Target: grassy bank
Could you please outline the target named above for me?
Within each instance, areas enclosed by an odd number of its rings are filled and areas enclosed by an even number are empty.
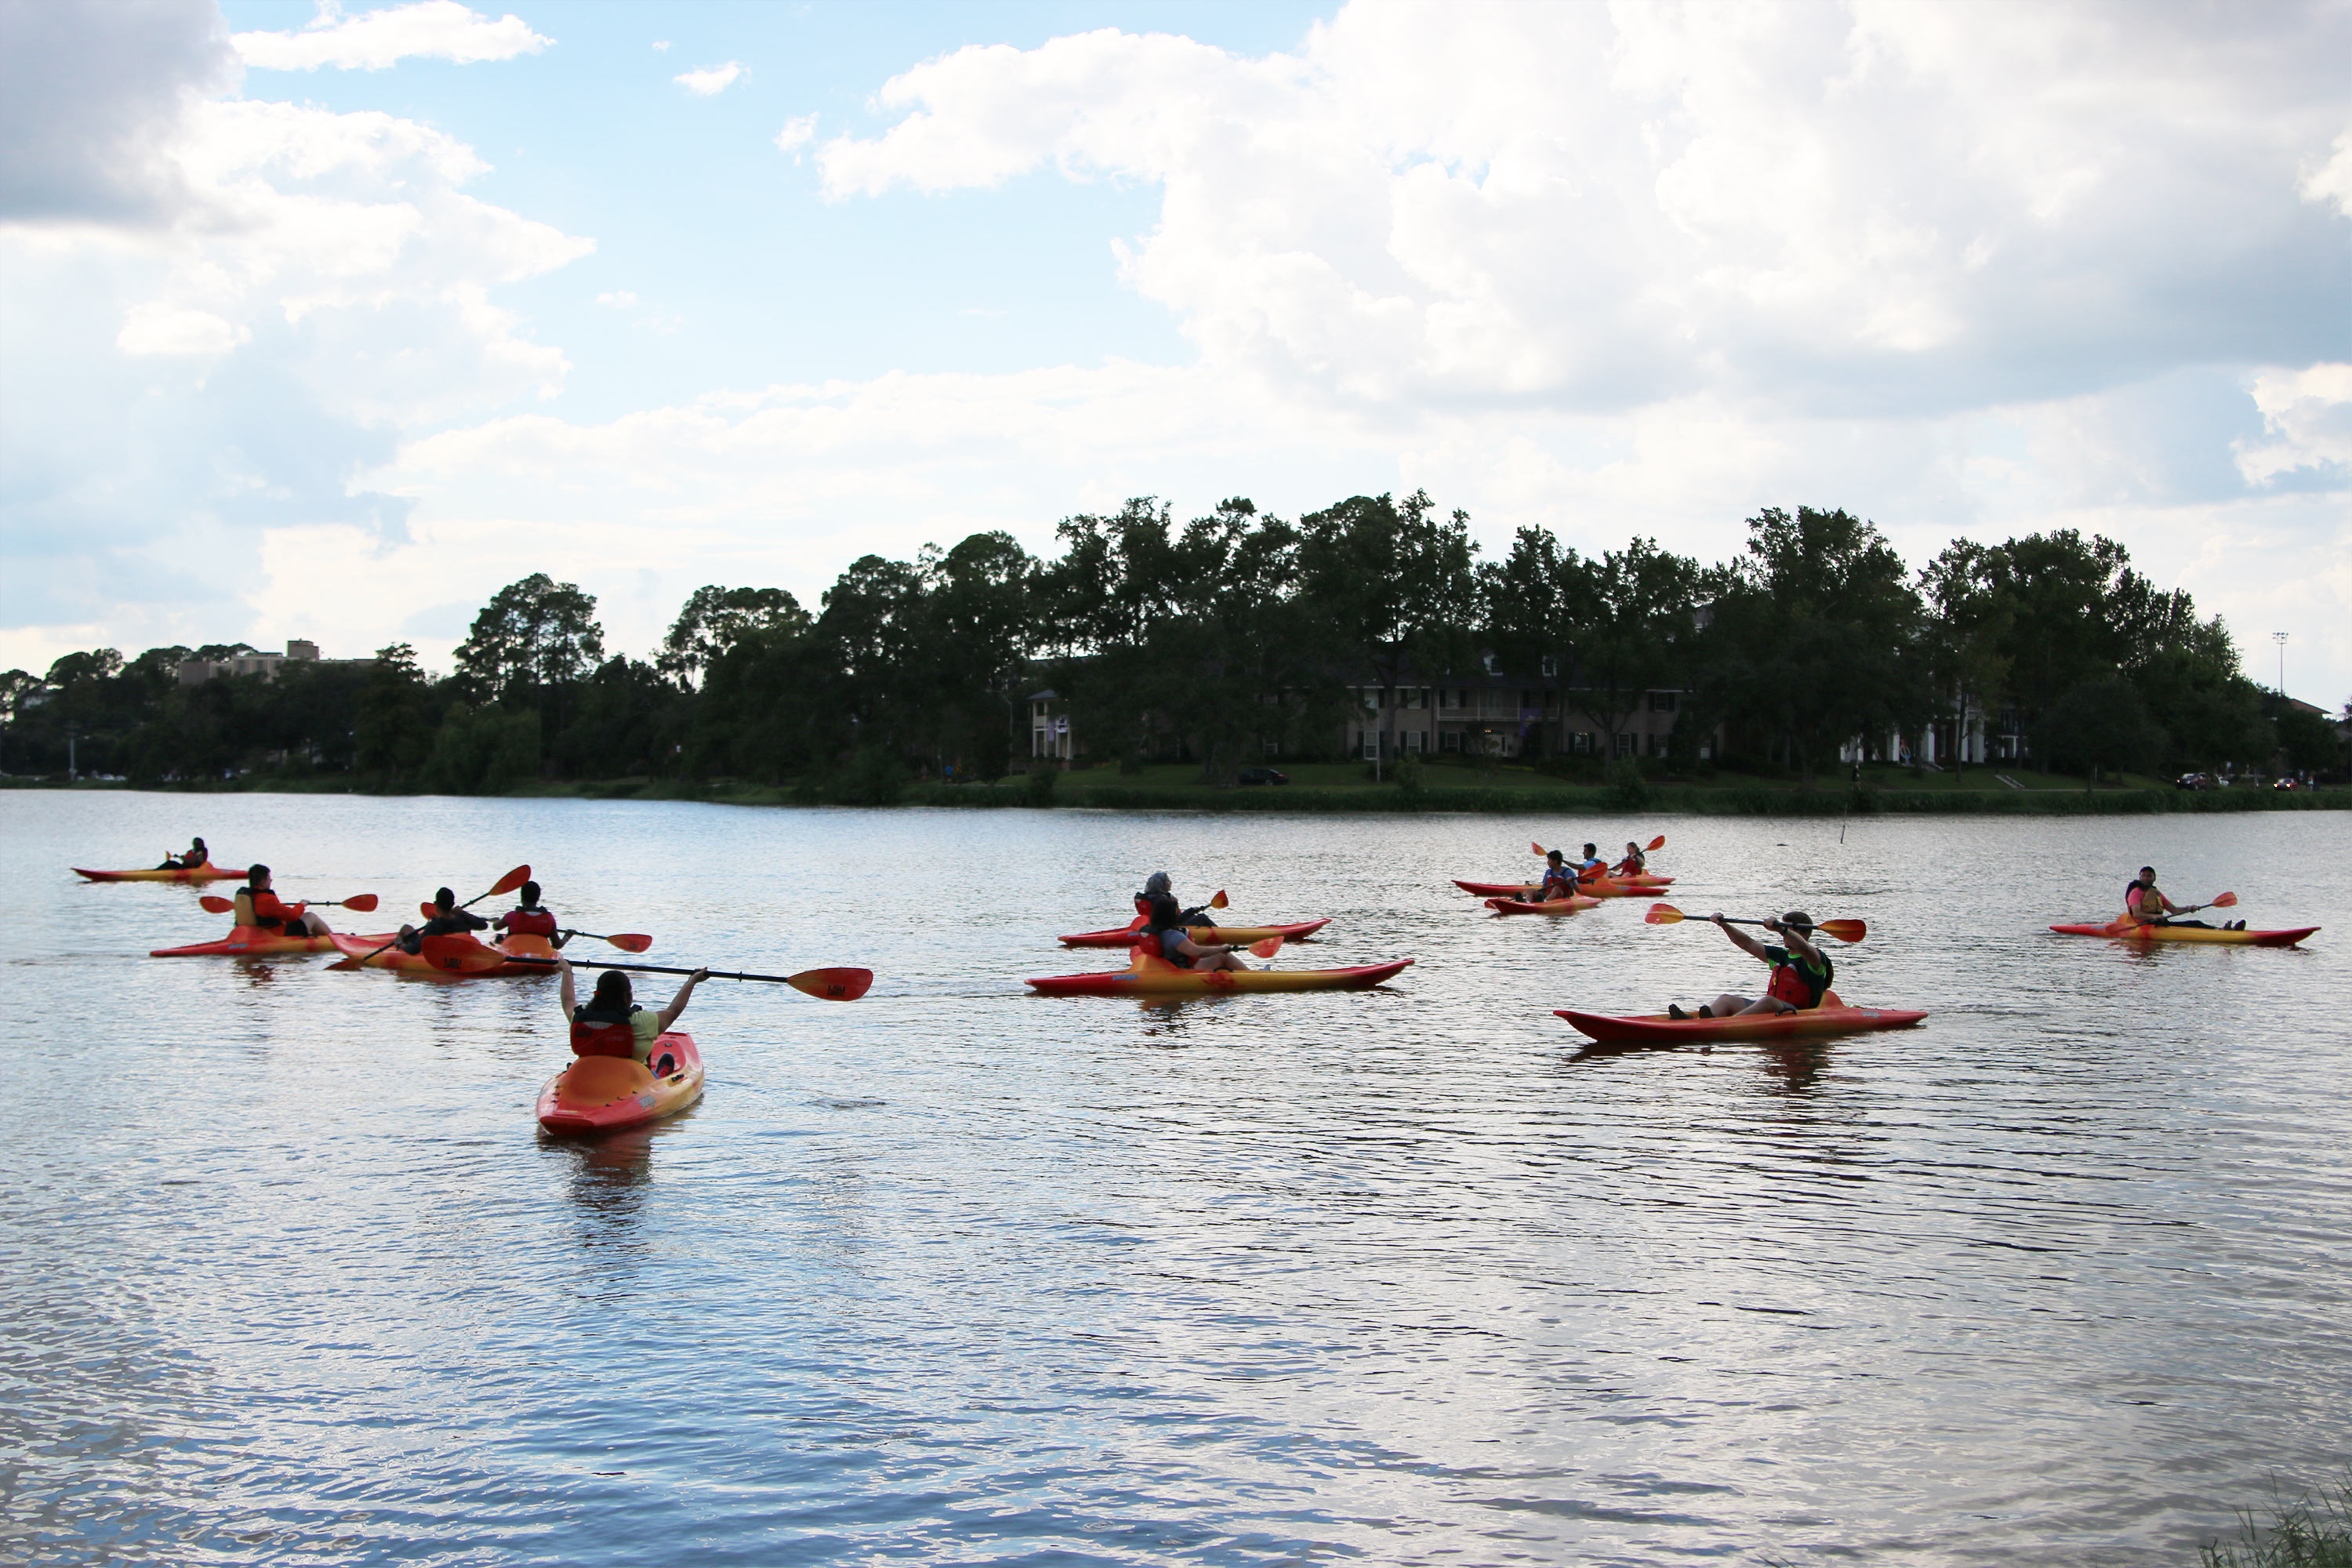
[[[1637,789],[1567,780],[1525,769],[1432,769],[1418,790],[1370,782],[1355,764],[1309,764],[1292,769],[1289,785],[1220,788],[1201,784],[1192,767],[1152,769],[1124,776],[1111,768],[1056,774],[1047,801],[1021,775],[991,784],[914,783],[898,793],[895,804],[949,808],[1054,807],[1129,811],[1518,814],[1531,812],[1601,813],[1640,810],[1674,814],[1769,816],[1900,815],[2099,816],[2352,809],[2352,787],[2291,793],[2252,788],[2194,791],[2146,786],[2142,780],[2095,790],[2011,771],[2020,788],[1986,779],[1985,786],[1930,775],[1925,784],[1906,770],[1871,770],[1859,788],[1840,778],[1809,789],[1793,781],[1719,778],[1711,782],[1644,784]],[[819,783],[772,784],[742,781],[626,778],[597,781],[551,781],[506,792],[509,797],[688,801],[762,806],[877,804],[870,794],[847,793]],[[348,778],[252,778],[157,785],[6,779],[0,787],[112,789],[144,787],[191,793],[409,794],[367,787]]]

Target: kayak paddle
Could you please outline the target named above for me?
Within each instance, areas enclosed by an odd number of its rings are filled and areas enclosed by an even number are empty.
[[[1663,847],[1666,841],[1665,836],[1659,835],[1644,847],[1644,853],[1654,852]],[[1538,856],[1548,855],[1549,851],[1538,843],[1531,843],[1531,850]]]
[[[1220,889],[1212,898],[1208,902],[1207,908],[1223,909],[1229,907],[1229,902],[1225,890]]]
[[[373,894],[363,894],[341,900],[305,900],[309,908],[341,907],[362,913],[373,911],[378,906],[379,898]],[[199,899],[200,907],[214,913],[233,912],[235,907],[233,899],[206,894]]]
[[[2191,914],[2205,909],[2235,907],[2240,902],[2239,896],[2233,891],[2228,891],[2205,903],[2173,911],[2177,914]],[[2126,926],[2145,923],[2138,917],[2127,914],[2111,923],[2110,929],[2120,929]]]
[[[465,909],[485,899],[512,891],[530,878],[530,867],[526,864],[516,867],[498,880],[488,890],[456,907]],[[393,940],[358,958],[352,966],[356,968],[364,965],[369,960],[396,944],[399,939],[396,935]],[[437,906],[420,903],[420,911],[428,919],[438,917]],[[340,963],[330,967],[341,968]]]
[[[626,952],[642,952],[649,948],[654,939],[650,935],[638,933],[623,933],[609,935],[589,931],[572,930],[569,933],[575,936],[585,936],[603,941]]]
[[[1817,933],[1828,935],[1846,943],[1858,943],[1867,935],[1866,922],[1858,919],[1842,919],[1820,922],[1814,929]],[[1646,924],[1669,925],[1693,919],[1670,904],[1659,903],[1652,905],[1644,919]],[[1769,927],[1772,922],[1756,920],[1728,919],[1726,923]]]
[[[874,972],[861,968],[834,967],[810,970],[788,976],[737,972],[706,971],[708,978],[785,984],[820,999],[852,1002],[865,995],[874,980]],[[573,968],[613,969],[638,973],[691,975],[697,972],[691,968],[625,963],[595,961],[572,961]],[[538,957],[510,957],[507,962],[554,966],[556,960]]]

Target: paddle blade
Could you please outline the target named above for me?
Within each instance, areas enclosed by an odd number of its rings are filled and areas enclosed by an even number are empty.
[[[1645,923],[1666,925],[1682,922],[1686,917],[1679,910],[1666,903],[1657,903],[1651,906],[1644,917]]]
[[[824,968],[803,972],[788,977],[787,983],[800,991],[821,999],[838,1001],[855,1001],[866,994],[874,980],[873,971],[860,968]]]
[[[1663,847],[1666,842],[1665,835],[1658,835],[1645,847],[1645,852],[1654,852]]]
[[[2211,901],[2210,907],[2218,908],[2235,907],[2239,902],[2239,896],[2232,890],[2220,895]]]
[[[1532,853],[1539,857],[1545,856],[1547,852],[1539,843],[1531,842],[1530,847]]]
[[[429,901],[423,901],[418,906],[419,914],[427,920],[438,917],[439,910],[436,906]]]
[[[367,893],[341,900],[342,907],[352,911],[363,913],[373,911],[378,907],[379,900],[377,895]]]
[[[1821,933],[1828,935],[1848,943],[1856,943],[1864,940],[1867,933],[1866,922],[1858,919],[1842,919],[1824,921],[1815,929]]]
[[[200,907],[209,912],[219,913],[231,912],[234,909],[233,900],[213,895],[205,895],[200,898]]]
[[[1270,959],[1277,954],[1284,944],[1284,938],[1276,935],[1249,945],[1247,951],[1254,955],[1265,959]]]
[[[1226,892],[1223,889],[1219,889],[1209,901],[1208,907],[1218,909],[1223,909],[1229,907],[1229,902]]]
[[[650,935],[639,933],[620,933],[607,936],[602,939],[618,948],[630,952],[643,952],[648,950],[654,940]]]
[[[531,868],[526,864],[516,867],[495,883],[486,896],[499,896],[514,890],[531,878]]]

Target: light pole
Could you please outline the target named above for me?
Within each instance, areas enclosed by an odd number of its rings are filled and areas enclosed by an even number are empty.
[[[2273,641],[2278,645],[2279,676],[2277,690],[2283,699],[2285,695],[2284,682],[2284,652],[2290,634],[2282,631],[2272,633]]]

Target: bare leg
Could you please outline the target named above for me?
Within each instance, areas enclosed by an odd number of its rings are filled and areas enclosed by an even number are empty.
[[[305,911],[300,921],[308,934],[320,936],[331,934],[331,928],[322,915],[315,911]]]

